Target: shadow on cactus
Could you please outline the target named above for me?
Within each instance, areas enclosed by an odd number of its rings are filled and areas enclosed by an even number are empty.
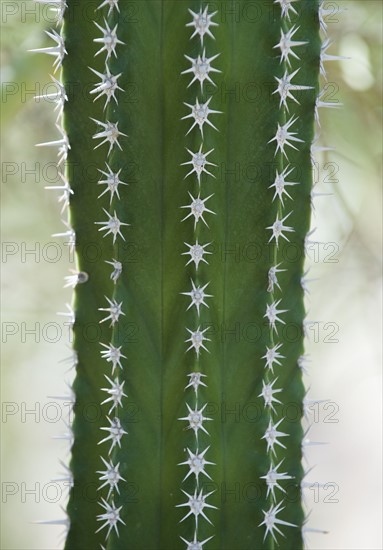
[[[75,361],[73,442],[70,466],[71,491],[67,510],[67,549],[223,549],[302,548],[306,528],[301,493],[304,472],[301,462],[305,442],[302,420],[305,390],[301,375],[304,367],[304,252],[310,225],[314,120],[319,106],[318,75],[328,57],[320,40],[320,26],[325,31],[324,11],[317,1],[210,2],[170,0],[140,1],[106,0],[99,5],[57,0],[59,30],[47,33],[56,44],[40,50],[55,56],[54,66],[62,71],[62,80],[54,79],[62,139],[58,139],[64,205],[70,204],[66,235],[75,247],[78,269],[69,282],[75,286],[73,309],[69,314],[74,336]]]

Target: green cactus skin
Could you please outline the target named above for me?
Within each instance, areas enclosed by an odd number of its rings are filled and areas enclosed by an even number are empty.
[[[311,151],[321,55],[319,0],[263,2],[210,2],[170,0],[112,1],[94,11],[72,0],[67,0],[62,31],[66,53],[61,55],[63,83],[68,99],[65,103],[63,122],[70,146],[67,152],[66,177],[73,192],[70,196],[70,223],[75,232],[78,267],[89,278],[76,286],[74,302],[74,349],[78,357],[73,389],[75,397],[71,467],[73,482],[68,505],[67,550],[203,548],[222,549],[302,548],[304,516],[301,499],[303,429],[300,418],[305,391],[302,379],[303,331],[305,314],[302,284],[305,240],[310,224],[312,180]],[[215,70],[208,75],[215,83],[192,81],[191,60],[205,52]],[[216,25],[208,27],[213,36],[192,36],[194,27],[186,26],[206,5]],[[104,74],[106,65],[120,87],[103,108],[108,95],[101,90],[94,91],[101,79],[89,68]],[[187,117],[197,99],[214,111],[202,130]],[[101,458],[119,465],[118,490],[99,480],[106,468]],[[211,152],[200,183],[189,161],[200,148],[203,153]],[[207,199],[204,220],[185,219],[192,198]],[[109,55],[99,40],[107,23],[121,41]],[[120,404],[112,412],[106,376],[124,386]],[[94,121],[118,123],[118,144],[94,136],[105,129]],[[117,417],[124,432],[119,441],[102,441],[108,434],[109,418]],[[187,448],[207,461],[198,477],[189,468]],[[189,412],[205,407],[203,429],[189,429]],[[110,168],[122,182],[113,198],[103,183]],[[278,80],[297,71],[287,98],[277,92]],[[206,305],[190,306],[192,285],[204,288]],[[207,495],[202,513],[195,516],[187,500],[200,494]],[[187,251],[198,241],[207,253],[197,267]],[[104,234],[108,214],[122,222],[119,234]],[[107,360],[107,345],[122,349],[121,367]],[[266,478],[271,465],[283,474],[272,491]],[[187,328],[193,332],[207,329],[197,354]],[[103,516],[102,499],[116,510],[116,523]],[[121,305],[123,314],[110,321],[107,302]],[[282,200],[273,184],[282,171],[286,182],[297,183],[280,189]],[[195,392],[188,376],[195,371],[205,374]],[[122,272],[113,282],[111,261],[121,262]],[[277,351],[276,359],[267,365],[267,349]],[[289,133],[286,144],[277,132],[278,125]],[[270,426],[281,433],[274,443],[270,438]],[[281,236],[274,224],[284,218]],[[279,47],[282,32],[288,41]],[[276,280],[269,270],[277,265]],[[278,309],[274,328],[273,310]]]

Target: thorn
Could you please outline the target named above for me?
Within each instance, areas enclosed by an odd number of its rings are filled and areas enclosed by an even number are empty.
[[[101,73],[97,71],[90,67],[88,68],[101,79],[101,82],[95,84],[95,88],[89,92],[92,94],[98,94],[93,101],[95,101],[105,95],[106,97],[104,108],[104,111],[111,100],[113,98],[116,104],[118,104],[118,100],[115,94],[117,90],[124,91],[117,83],[118,78],[123,74],[121,73],[115,76],[111,74],[108,66],[106,64],[105,73]]]
[[[63,162],[67,160],[68,152],[70,148],[68,137],[64,129],[57,124],[56,123],[56,127],[62,135],[61,139],[48,142],[45,142],[36,144],[36,147],[48,147],[55,146],[53,147],[59,146],[58,155],[59,158],[58,163],[59,167]]]
[[[197,176],[199,187],[201,183],[200,179],[202,173],[206,173],[214,178],[216,177],[206,169],[206,165],[217,166],[217,165],[212,163],[207,160],[207,156],[213,152],[214,148],[206,153],[202,153],[202,143],[199,150],[197,153],[193,153],[188,148],[187,150],[192,157],[193,158],[189,161],[181,164],[181,166],[188,165],[192,165],[193,167],[191,171],[186,175],[184,179],[190,175],[195,172]]]
[[[121,226],[127,226],[131,225],[120,221],[117,216],[115,210],[112,217],[103,207],[104,212],[108,216],[108,220],[103,222],[94,222],[95,224],[103,226],[98,230],[107,232],[103,235],[104,239],[108,234],[113,234],[113,244],[115,244],[117,236],[120,235],[120,236],[124,242],[126,240],[120,230]]]
[[[190,118],[194,118],[194,122],[190,128],[186,135],[188,135],[196,125],[198,125],[203,139],[203,127],[205,123],[217,131],[219,130],[209,121],[208,116],[211,114],[222,114],[221,111],[210,110],[209,106],[212,96],[211,96],[207,102],[200,104],[198,98],[196,100],[196,105],[191,105],[185,102],[184,104],[191,109],[191,113],[185,116],[180,120],[185,120]]]
[[[66,303],[65,305],[67,309],[67,311],[65,312],[57,312],[57,315],[67,317],[69,318],[69,324],[73,326],[75,322],[75,314],[73,309],[70,304]]]
[[[269,240],[270,243],[274,238],[278,249],[279,241],[279,237],[283,238],[287,241],[289,241],[287,237],[283,234],[284,230],[286,232],[292,232],[296,231],[291,227],[287,226],[284,225],[284,221],[290,216],[292,212],[290,212],[290,213],[280,220],[279,218],[279,214],[277,214],[277,217],[273,225],[266,228],[272,230],[272,235]]]
[[[335,109],[339,108],[343,106],[343,104],[337,101],[330,102],[322,101],[322,97],[327,93],[327,88],[325,87],[319,94],[317,98],[316,97],[315,108],[315,119],[318,125],[320,126],[319,112],[319,108],[326,108]]]
[[[296,525],[282,520],[276,517],[278,513],[284,509],[281,502],[275,505],[272,504],[267,512],[263,510],[264,518],[263,522],[259,524],[259,526],[266,525],[266,531],[264,537],[264,541],[269,533],[275,542],[277,542],[274,532],[275,531],[281,535],[284,536],[280,529],[279,530],[278,525],[281,525],[293,527],[297,527]]]
[[[47,397],[50,399],[55,399],[64,401],[70,403],[72,406],[75,402],[75,395],[73,390],[69,383],[67,381],[66,385],[69,391],[69,393],[68,394],[59,396],[55,395],[48,395]]]
[[[79,284],[83,284],[89,280],[89,275],[85,272],[80,272],[71,269],[70,272],[71,270],[72,275],[65,276],[64,278],[66,282],[65,281],[64,288],[65,288],[69,287],[74,288]]]
[[[285,107],[287,112],[289,112],[289,109],[287,101],[288,99],[292,99],[297,105],[300,102],[293,96],[292,91],[298,91],[312,89],[314,88],[312,86],[296,85],[291,84],[292,79],[298,72],[301,69],[299,68],[289,75],[287,69],[282,78],[275,77],[278,83],[278,87],[272,94],[279,93],[280,97],[280,109],[282,105]]]
[[[194,73],[194,76],[188,86],[189,88],[197,79],[200,83],[201,87],[201,92],[203,92],[203,84],[205,80],[206,80],[215,86],[215,83],[211,79],[209,75],[210,72],[221,73],[221,71],[211,67],[211,62],[215,60],[220,54],[215,55],[210,58],[206,58],[205,50],[204,48],[202,56],[199,55],[196,59],[194,59],[186,55],[185,56],[186,59],[191,62],[191,68],[184,71],[180,74]]]
[[[203,216],[204,216],[204,212],[211,213],[215,215],[216,213],[206,208],[205,203],[208,200],[214,195],[212,194],[204,199],[200,199],[200,194],[196,198],[192,196],[189,191],[189,195],[192,201],[190,205],[181,206],[181,208],[190,208],[191,212],[181,220],[184,221],[193,215],[195,219],[194,230],[200,218],[208,228],[209,227]]]
[[[184,243],[188,248],[189,246],[189,251],[183,253],[180,255],[190,255],[191,259],[185,264],[188,265],[192,262],[194,262],[197,270],[199,265],[201,261],[208,264],[207,260],[202,257],[206,254],[213,254],[204,249],[212,243],[208,243],[204,245],[199,244],[197,239],[195,245],[189,245],[188,243]]]
[[[120,316],[125,314],[122,310],[122,301],[119,303],[114,299],[111,300],[105,296],[106,299],[110,306],[109,308],[98,308],[99,311],[104,311],[110,314],[99,322],[102,323],[110,319],[112,321],[111,322],[110,326],[114,326],[118,321]]]
[[[279,314],[287,312],[289,310],[277,310],[278,306],[281,301],[281,299],[280,300],[272,302],[271,304],[267,304],[265,316],[263,317],[267,317],[269,321],[269,325],[271,329],[275,331],[276,335],[277,333],[276,322],[280,322],[282,324],[286,324],[283,320],[278,317]]]
[[[33,0],[38,4],[44,4],[49,6],[52,11],[56,12],[57,21],[57,25],[58,25],[62,22],[67,4],[65,0]]]
[[[58,198],[58,203],[62,202],[63,204],[61,211],[61,215],[63,213],[65,209],[69,206],[70,200],[70,196],[74,194],[74,192],[71,188],[69,183],[65,176],[60,171],[59,175],[63,181],[63,185],[59,186],[46,186],[45,189],[48,190],[58,190],[62,191],[62,195]]]
[[[214,297],[211,295],[205,294],[204,290],[206,289],[209,284],[208,283],[202,287],[196,287],[193,281],[191,279],[192,286],[192,290],[189,292],[184,292],[179,294],[190,296],[191,302],[186,310],[188,310],[194,305],[196,306],[198,317],[200,313],[200,305],[204,305],[208,308],[208,304],[206,304],[204,300],[209,297]]]
[[[68,222],[67,222],[63,220],[64,225],[68,228],[66,232],[52,234],[52,237],[59,237],[68,238],[68,241],[63,244],[69,245],[68,246],[71,254],[73,254],[75,247],[76,241],[76,237],[75,232]]]
[[[335,61],[348,60],[351,58],[342,56],[332,55],[326,53],[327,49],[332,45],[332,42],[328,39],[326,39],[323,43],[321,47],[320,60],[320,73],[327,81],[327,76],[326,71],[324,67],[324,63],[330,61]]]
[[[120,494],[119,492],[118,483],[121,481],[127,481],[119,474],[119,470],[120,462],[114,465],[112,461],[108,463],[102,456],[101,459],[106,467],[106,471],[97,471],[98,474],[102,474],[98,480],[105,482],[97,489],[100,490],[109,484],[109,490],[108,494],[107,499],[109,499],[114,489],[116,489],[117,493]]]
[[[276,467],[271,462],[269,470],[267,474],[260,478],[266,480],[267,488],[267,492],[266,497],[268,498],[269,494],[271,494],[274,501],[276,500],[275,493],[274,494],[275,489],[279,489],[281,492],[286,493],[285,489],[279,484],[279,481],[293,479],[293,476],[287,475],[287,472],[278,472],[278,469],[281,465],[284,459],[282,459]]]
[[[212,419],[208,417],[204,417],[203,412],[207,405],[207,402],[202,408],[198,410],[197,404],[194,410],[187,404],[186,405],[189,413],[187,417],[178,418],[178,420],[185,420],[189,422],[187,429],[193,429],[198,442],[198,431],[200,430],[209,435],[206,429],[203,425],[203,421],[211,421]]]
[[[300,60],[299,56],[293,51],[293,47],[294,48],[306,45],[309,42],[305,41],[297,41],[291,40],[300,27],[293,26],[286,34],[281,28],[281,35],[280,42],[273,47],[275,48],[279,48],[281,52],[280,61],[281,63],[285,61],[288,66],[291,67],[290,55],[296,59]]]
[[[70,356],[65,358],[58,361],[60,363],[71,363],[71,365],[67,371],[65,372],[68,372],[73,369],[77,367],[78,363],[78,356],[76,351],[71,349],[71,354]]]
[[[100,198],[104,195],[109,191],[110,193],[110,206],[111,204],[115,193],[119,201],[120,199],[119,191],[118,189],[119,185],[129,185],[126,183],[121,181],[119,178],[122,169],[115,173],[111,170],[108,164],[106,163],[107,169],[108,167],[108,172],[103,171],[99,169],[98,171],[107,178],[98,182],[99,185],[106,185],[106,189],[97,197]]]
[[[100,444],[111,440],[111,446],[109,450],[109,455],[111,454],[113,449],[116,445],[121,448],[121,439],[123,435],[128,433],[121,426],[120,420],[117,417],[111,420],[108,416],[107,419],[111,425],[107,427],[102,427],[99,429],[109,432],[109,435],[97,443]]]
[[[208,386],[201,380],[202,377],[206,377],[206,375],[199,372],[192,372],[187,375],[189,378],[189,382],[185,388],[185,390],[190,387],[193,387],[196,394],[198,394],[198,389],[200,385],[206,387]]]
[[[55,435],[51,437],[52,439],[57,440],[64,440],[69,442],[69,448],[71,449],[73,445],[74,441],[74,435],[72,429],[72,428],[64,419],[64,423],[67,431],[59,435]]]
[[[271,267],[268,272],[268,286],[267,291],[270,292],[274,292],[274,284],[280,290],[282,289],[281,288],[278,282],[277,275],[278,274],[276,273],[288,271],[285,269],[278,269],[282,262],[281,262],[276,265]]]
[[[277,351],[281,348],[282,344],[278,343],[271,348],[266,347],[266,354],[261,358],[266,360],[265,368],[267,368],[271,370],[272,374],[274,374],[274,363],[277,365],[281,366],[279,359],[283,359],[286,357],[282,355]]]
[[[123,368],[121,362],[122,358],[126,359],[126,356],[121,353],[122,346],[116,347],[111,344],[107,345],[102,343],[100,343],[105,349],[100,352],[103,359],[106,359],[106,361],[112,363],[112,376],[116,368],[118,367],[121,369]]]
[[[53,65],[55,73],[59,67],[61,67],[64,57],[67,53],[66,48],[65,50],[64,40],[62,36],[58,34],[55,30],[45,31],[45,32],[50,38],[56,42],[56,46],[52,46],[44,48],[32,49],[28,51],[35,53],[43,53],[55,56],[56,58]]]
[[[202,7],[198,13],[193,12],[190,8],[188,11],[193,17],[193,21],[187,24],[186,23],[186,27],[193,27],[194,25],[195,30],[191,36],[191,40],[194,36],[198,35],[200,36],[201,46],[203,46],[203,43],[205,34],[209,36],[213,39],[216,39],[210,30],[210,27],[215,27],[219,25],[211,20],[218,12],[208,13],[208,5],[203,12]]]
[[[104,499],[102,497],[102,502],[99,504],[105,509],[105,513],[98,515],[97,518],[98,521],[104,521],[104,523],[96,532],[96,533],[106,527],[108,528],[106,536],[106,539],[108,539],[113,527],[116,533],[119,538],[118,523],[119,521],[124,525],[126,525],[124,521],[120,517],[120,513],[122,506],[116,508],[113,499],[110,504]]]
[[[188,351],[194,348],[198,357],[200,352],[200,348],[201,348],[208,352],[208,349],[204,346],[203,342],[206,341],[210,341],[210,339],[206,338],[203,334],[210,328],[208,327],[201,331],[199,326],[196,331],[192,331],[188,329],[186,329],[190,334],[190,338],[184,341],[187,342],[191,342],[191,344],[187,350]]]
[[[269,383],[265,383],[264,379],[261,384],[263,384],[262,391],[258,396],[259,397],[263,397],[264,401],[264,406],[270,408],[274,413],[277,411],[275,411],[273,403],[277,403],[281,404],[281,401],[275,398],[274,394],[282,391],[282,389],[274,389],[273,386],[277,380],[277,377],[273,382]]]
[[[111,273],[110,277],[114,283],[115,284],[116,284],[118,279],[120,276],[122,272],[122,263],[119,261],[115,259],[111,260],[113,261],[106,261],[105,259],[105,263],[112,265],[113,269],[112,273]]]
[[[103,127],[104,130],[93,135],[93,139],[106,138],[95,147],[96,149],[105,143],[109,142],[110,146],[109,147],[108,155],[110,155],[115,143],[122,152],[122,148],[118,140],[121,135],[127,137],[127,135],[123,133],[118,130],[118,123],[112,123],[108,121],[104,123],[90,117],[95,123]]]
[[[297,182],[289,182],[285,180],[294,169],[294,167],[289,170],[289,166],[286,166],[284,170],[279,174],[277,169],[276,173],[276,177],[273,184],[268,187],[271,188],[275,187],[275,192],[272,200],[274,201],[277,196],[278,196],[281,203],[284,208],[284,199],[283,195],[285,194],[289,199],[293,200],[291,196],[286,189],[286,186],[294,186],[300,184]]]
[[[309,291],[308,284],[312,282],[318,281],[320,279],[316,278],[308,279],[307,276],[310,270],[310,268],[306,270],[306,271],[301,279],[301,286],[305,294],[309,295],[310,292]]]
[[[93,39],[93,42],[102,44],[102,47],[96,52],[95,57],[104,51],[106,51],[106,63],[113,54],[117,59],[116,48],[118,44],[124,45],[125,43],[117,38],[117,25],[112,29],[109,27],[108,22],[104,19],[105,28],[101,27],[96,21],[94,23],[96,26],[103,34],[102,38]],[[109,11],[111,11],[111,7]]]
[[[188,513],[184,516],[180,522],[182,522],[191,515],[194,515],[195,517],[196,530],[198,530],[198,517],[201,515],[208,523],[212,525],[212,522],[208,518],[204,512],[204,508],[218,509],[216,508],[218,507],[208,504],[204,501],[215,491],[203,495],[203,488],[197,496],[197,489],[195,489],[194,495],[190,495],[184,491],[182,491],[188,498],[187,502],[175,506],[177,507],[189,507],[190,509]]]
[[[271,454],[274,455],[276,454],[274,446],[277,445],[285,449],[287,447],[279,441],[278,438],[290,435],[285,433],[277,430],[278,427],[285,418],[281,418],[275,425],[270,419],[268,427],[262,439],[265,439],[267,443],[267,452],[271,451]]]
[[[179,463],[178,465],[188,465],[190,469],[186,475],[183,480],[184,481],[192,474],[194,474],[196,479],[197,487],[199,480],[199,474],[205,475],[208,479],[212,479],[209,474],[205,470],[205,465],[215,465],[215,463],[205,460],[204,456],[210,447],[209,446],[202,452],[200,454],[197,448],[196,453],[194,453],[187,448],[189,458],[184,462]]]
[[[307,363],[311,361],[310,360],[307,354],[306,355],[302,355],[298,358],[297,362],[298,366],[304,374],[308,374],[307,368]]]
[[[98,6],[97,10],[109,5],[108,16],[108,18],[111,14],[114,8],[116,8],[116,10],[119,14],[120,10],[118,5],[118,1],[120,0],[105,0]]]
[[[40,95],[34,97],[34,99],[39,101],[42,99],[51,102],[56,103],[55,111],[58,111],[56,122],[56,125],[63,112],[64,106],[66,101],[68,101],[68,98],[66,94],[64,86],[61,82],[51,75],[50,76],[53,82],[56,86],[56,91],[52,93],[44,93]]]
[[[282,17],[285,17],[289,22],[290,20],[290,12],[295,15],[298,15],[292,3],[298,0],[274,0],[275,5],[276,4],[280,4],[281,8],[281,12]]]
[[[290,132],[289,130],[292,125],[297,121],[297,118],[290,117],[292,118],[282,126],[278,123],[277,131],[275,137],[271,139],[268,143],[275,141],[277,142],[276,150],[275,151],[275,156],[278,152],[279,149],[288,161],[287,154],[285,150],[285,146],[289,146],[295,150],[298,150],[292,142],[296,142],[303,143],[303,140],[296,137],[296,132]]]
[[[101,405],[111,402],[112,405],[108,413],[109,414],[116,408],[119,406],[122,407],[122,398],[128,396],[124,393],[123,388],[126,381],[122,381],[120,384],[118,377],[114,380],[112,380],[106,375],[104,375],[107,380],[111,386],[110,388],[101,388],[101,390],[106,392],[111,396],[102,401]]]

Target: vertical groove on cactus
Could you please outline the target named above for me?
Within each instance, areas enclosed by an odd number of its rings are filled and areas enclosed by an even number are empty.
[[[53,56],[55,72],[62,66],[62,82],[54,77],[60,138],[41,145],[58,146],[62,181],[60,201],[71,209],[63,235],[76,250],[77,268],[65,283],[75,288],[74,303],[65,314],[73,327],[76,376],[73,386],[75,418],[65,437],[72,443],[71,476],[73,480],[68,508],[66,549],[103,548],[202,548],[301,548],[308,530],[300,496],[306,485],[301,459],[307,444],[302,415],[308,402],[302,379],[306,358],[303,351],[305,274],[303,253],[309,239],[312,187],[313,126],[321,108],[333,108],[318,91],[318,72],[325,78],[325,62],[340,58],[328,54],[329,40],[320,41],[319,28],[326,33],[325,9],[319,0],[275,0],[253,17],[245,0],[238,1],[229,15],[224,5],[150,0],[136,4],[115,0],[102,0],[89,18],[73,0],[56,0],[55,7],[61,30],[46,33],[55,45],[37,50]],[[256,100],[250,93],[256,85]]]

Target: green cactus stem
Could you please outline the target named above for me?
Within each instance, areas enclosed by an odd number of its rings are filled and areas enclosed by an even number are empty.
[[[108,0],[90,5],[59,0],[55,3],[62,26],[48,34],[55,44],[44,51],[55,56],[55,68],[63,67],[57,95],[62,136],[58,141],[65,202],[70,203],[66,235],[74,239],[78,269],[72,315],[76,368],[72,455],[70,465],[73,484],[68,502],[66,550],[188,549],[302,549],[306,517],[301,503],[304,386],[302,378],[305,307],[303,276],[306,239],[310,228],[314,124],[319,105],[318,78],[324,62],[330,59],[321,43],[320,26],[324,31],[323,8],[317,0],[246,1],[201,3],[194,0]]]

